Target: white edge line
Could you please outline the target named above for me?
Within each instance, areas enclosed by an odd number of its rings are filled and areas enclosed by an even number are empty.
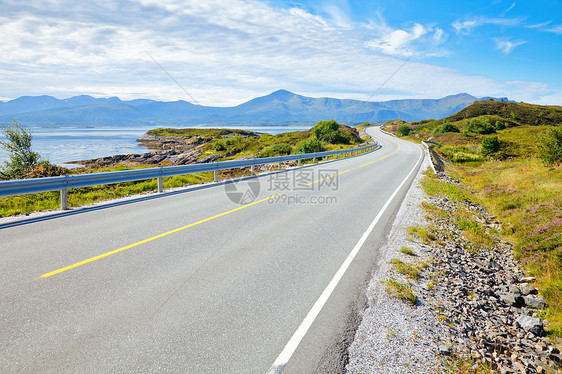
[[[284,369],[291,357],[320,312],[332,293],[347,270],[349,266],[384,213],[399,191],[414,172],[423,158],[424,153],[420,151],[420,157],[414,167],[389,198],[352,250],[345,260],[328,285],[322,293],[309,312],[268,371],[267,374],[280,374]]]

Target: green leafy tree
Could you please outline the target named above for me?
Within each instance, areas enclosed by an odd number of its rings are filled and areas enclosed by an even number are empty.
[[[8,152],[8,156],[9,160],[4,162],[0,169],[0,179],[19,179],[25,176],[41,165],[49,165],[49,162],[41,157],[39,153],[32,151],[32,131],[23,127],[18,122],[14,120],[11,125],[1,125],[0,128],[4,139],[0,141],[0,147]]]
[[[320,121],[312,128],[312,132],[313,136],[322,141],[332,144],[347,144],[351,143],[351,136],[345,132],[340,129],[340,124],[333,120],[327,121]]]
[[[496,152],[500,149],[500,143],[497,136],[491,136],[483,139],[482,144],[482,149],[481,151],[482,155],[487,156],[492,154]]]
[[[545,164],[550,166],[562,164],[562,127],[552,127],[542,134],[537,137],[538,142],[538,156]]]
[[[303,140],[297,143],[294,150],[294,154],[302,154],[309,153],[322,152],[326,150],[324,143],[320,140],[315,137],[311,137],[311,138]]]

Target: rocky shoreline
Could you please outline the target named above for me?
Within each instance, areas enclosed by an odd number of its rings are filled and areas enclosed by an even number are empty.
[[[139,154],[123,154],[92,159],[68,162],[71,164],[79,164],[88,167],[102,167],[120,164],[128,166],[138,166],[142,165],[157,166],[170,166],[183,165],[195,163],[204,163],[213,162],[222,157],[227,157],[230,155],[214,155],[203,157],[202,148],[208,142],[201,138],[177,137],[169,137],[149,135],[144,133],[137,141],[149,149],[154,149],[153,151]]]

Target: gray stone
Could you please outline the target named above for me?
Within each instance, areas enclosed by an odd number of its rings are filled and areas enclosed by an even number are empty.
[[[513,285],[509,285],[508,288],[509,292],[512,293],[517,294],[521,294],[521,292],[518,286],[511,284]]]
[[[525,305],[525,300],[517,293],[508,292],[506,293],[501,293],[500,296],[501,300],[502,300],[509,305],[519,308]]]
[[[532,294],[537,294],[538,292],[537,288],[531,286],[527,284],[520,286],[520,288],[521,294],[524,296]]]
[[[539,318],[534,318],[527,315],[521,315],[516,319],[516,323],[527,332],[530,332],[538,336],[542,335],[544,331],[543,328],[543,321]]]
[[[542,296],[524,296],[523,298],[527,307],[535,309],[542,309],[546,306],[546,302]]]
[[[442,355],[447,355],[447,356],[451,354],[451,353],[450,349],[443,345],[440,345],[439,348],[439,353]]]
[[[523,283],[530,283],[535,281],[536,279],[533,277],[524,277],[518,280],[520,281],[518,282]]]

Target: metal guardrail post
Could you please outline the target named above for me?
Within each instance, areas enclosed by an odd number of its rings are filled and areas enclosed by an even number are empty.
[[[251,165],[251,176],[255,176],[255,165]]]
[[[278,168],[281,169],[282,167],[282,162],[279,162],[278,164]]]
[[[161,176],[157,178],[158,186],[158,192],[161,193],[163,192],[163,177]]]
[[[301,159],[298,159],[297,161],[297,165],[300,166],[301,166]]]
[[[66,189],[62,189],[61,191],[60,189],[60,194],[61,210],[68,210],[68,190]]]
[[[218,170],[215,170],[214,173],[214,182],[218,182],[219,181],[218,176]]]

